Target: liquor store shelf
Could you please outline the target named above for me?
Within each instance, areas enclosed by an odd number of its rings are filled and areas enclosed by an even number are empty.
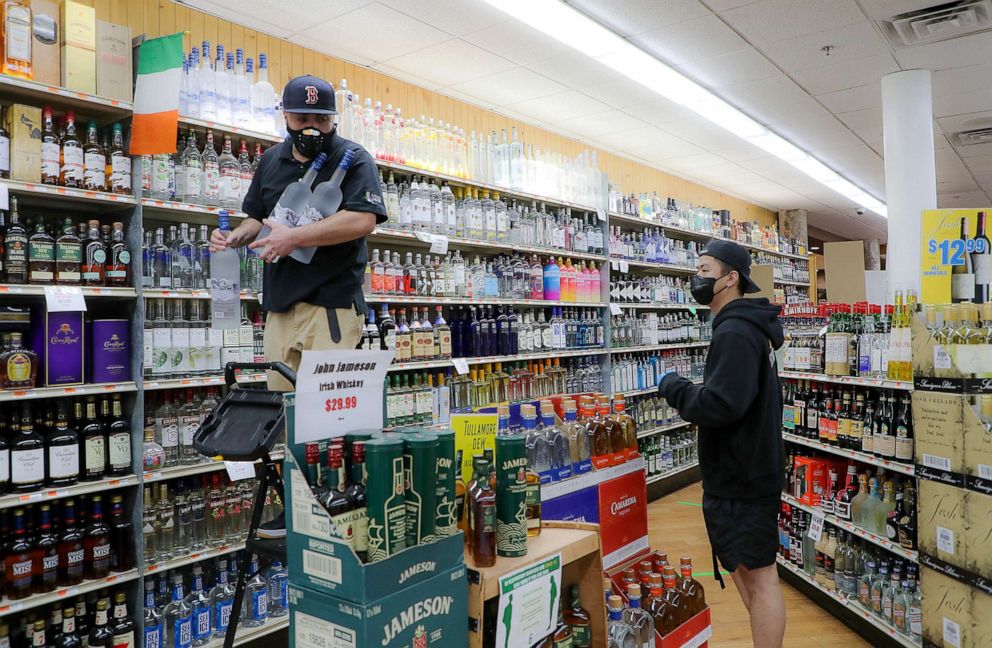
[[[685,427],[691,425],[691,423],[686,421],[682,421],[671,424],[647,429],[637,432],[637,437],[638,439],[660,434]]]
[[[181,289],[164,289],[142,288],[142,297],[147,298],[184,299],[210,300],[210,290],[201,289],[197,290]],[[257,301],[259,293],[252,291],[241,291],[241,300],[246,301]]]
[[[0,600],[0,617],[47,605],[86,593],[122,583],[138,579],[140,575],[138,569],[133,569],[128,571],[110,575],[104,578],[86,581],[77,585],[63,587],[47,593],[33,595],[21,600],[13,600],[6,599]]]
[[[698,269],[687,267],[664,263],[641,261],[631,260],[619,258],[611,258],[611,269],[625,272],[627,271],[623,269],[625,265],[629,268],[637,268],[647,270],[655,270],[661,272],[670,272],[682,274],[695,274]]]
[[[213,460],[207,462],[188,465],[173,466],[156,471],[148,471],[143,473],[142,482],[144,484],[153,483],[177,478],[197,475],[222,470],[225,468],[225,463],[220,460]],[[285,455],[284,450],[276,450],[271,453],[270,457],[275,461],[279,461],[283,459]]]
[[[699,465],[697,461],[656,475],[650,476],[646,479],[646,484],[651,484],[665,479],[695,468]]]
[[[435,239],[446,238],[449,246],[497,250],[511,252],[532,253],[540,255],[550,255],[573,259],[592,260],[602,262],[607,260],[606,255],[571,251],[548,247],[536,246],[500,241],[441,235],[422,232],[423,238],[414,232],[379,227],[368,238],[368,244],[393,243],[430,246]]]
[[[472,365],[495,363],[503,363],[566,357],[577,357],[591,355],[605,355],[608,350],[601,348],[591,348],[589,349],[563,350],[552,350],[540,353],[525,353],[513,355],[493,356],[425,361],[418,361],[395,363],[389,367],[389,371],[397,371],[439,368],[454,366],[454,360],[465,360],[467,364]]]
[[[548,300],[518,299],[483,297],[442,297],[407,295],[366,295],[364,300],[368,303],[407,304],[442,305],[505,305],[539,307],[604,308],[607,304],[600,302],[571,302]]]
[[[790,442],[802,445],[836,455],[856,460],[860,462],[882,467],[902,474],[915,475],[915,465],[892,461],[866,453],[845,449],[834,446],[783,431],[783,438]]]
[[[2,74],[0,78],[0,88],[7,100],[18,100],[40,105],[52,103],[63,109],[74,109],[88,117],[124,118],[130,114],[133,108],[131,103],[76,91]]]
[[[148,216],[153,220],[162,220],[170,215],[183,214],[187,215],[210,216],[215,218],[203,222],[217,223],[216,218],[221,210],[227,211],[232,219],[245,218],[245,214],[239,211],[217,206],[211,206],[167,200],[162,200],[150,198],[141,198],[142,211],[149,211]]]
[[[102,492],[111,489],[121,488],[135,485],[139,483],[138,477],[134,475],[125,475],[125,476],[109,478],[94,481],[82,482],[69,486],[44,488],[31,492],[6,494],[0,498],[0,509],[5,509],[23,506],[92,493]]]
[[[805,372],[779,370],[779,378],[812,380],[820,382],[887,389],[913,391],[913,381],[897,381],[885,379],[867,378],[852,376],[839,376]]]
[[[273,619],[271,618],[264,625],[256,627],[238,627],[234,642],[234,646],[238,646],[251,642],[289,627],[289,615]],[[201,648],[222,648],[224,641],[223,639],[217,639],[210,641]]]
[[[28,389],[20,389],[0,390],[0,402],[30,399],[98,395],[103,395],[113,393],[121,393],[138,391],[135,382],[123,382],[121,383],[110,383],[88,384],[74,386],[56,387],[39,387]]]
[[[709,306],[705,306],[693,303],[679,304],[651,302],[635,303],[623,303],[615,302],[610,305],[615,305],[623,309],[627,308],[632,309],[659,310],[709,310]]]
[[[209,129],[223,133],[227,133],[248,139],[263,142],[278,143],[284,140],[279,136],[241,128],[231,125],[221,124],[211,121],[203,120],[181,114],[178,119],[181,125],[205,129]]]
[[[97,202],[111,205],[132,206],[136,203],[134,196],[129,194],[118,194],[106,192],[80,189],[7,179],[3,179],[1,183],[6,184],[9,192],[29,196],[36,196],[40,198],[53,198],[60,201],[71,202]]]
[[[867,531],[847,521],[841,520],[832,514],[824,514],[824,520],[832,525],[851,533],[904,558],[914,563],[918,563],[918,551],[907,549],[882,537]],[[807,505],[790,495],[782,492],[782,500],[792,506],[810,513],[823,514],[819,508]]]
[[[245,542],[241,541],[236,543],[226,544],[213,548],[190,553],[176,558],[146,565],[143,570],[144,575],[163,571],[168,571],[235,552],[239,551],[245,548]]]
[[[125,298],[135,298],[137,294],[133,287],[89,287],[81,286],[80,289],[84,297],[102,297]],[[0,296],[9,295],[17,297],[34,296],[45,296],[45,286],[35,285],[0,284]]]
[[[614,354],[625,353],[639,352],[662,351],[689,348],[700,348],[709,346],[709,342],[703,342],[678,343],[670,344],[644,345],[629,347],[618,347],[610,349],[610,353]]]
[[[630,397],[649,394],[654,394],[657,390],[657,386],[654,386],[646,388],[626,391],[622,392],[623,397]],[[701,378],[696,380],[692,380],[693,384],[702,384]]]
[[[792,280],[778,279],[777,278],[772,280],[776,284],[786,285],[790,285],[802,287],[808,287],[810,282],[804,282]]]
[[[661,227],[666,234],[680,235],[702,241],[707,241],[712,239],[733,241],[750,250],[758,251],[787,258],[801,260],[807,260],[806,256],[787,253],[752,245],[709,233],[668,226],[656,221],[610,212],[609,215],[610,225],[625,224],[647,227]]]
[[[879,618],[855,601],[847,599],[836,592],[828,589],[810,577],[803,571],[780,556],[775,556],[778,564],[806,582],[811,586],[826,594],[835,602],[850,609],[865,619],[872,625],[886,634],[900,645],[909,648],[918,648],[920,644],[916,643],[909,637],[900,633],[890,624]]]
[[[600,470],[595,470],[570,479],[541,486],[541,500],[545,502],[616,478],[625,475],[646,470],[643,458],[637,458],[625,463]]]
[[[143,385],[144,391],[148,391],[183,388],[195,388],[211,386],[220,386],[225,384],[225,380],[223,375],[216,375],[190,378],[151,380],[144,380]],[[237,382],[241,384],[261,382],[266,380],[266,375],[262,373],[254,374],[243,374],[236,376]]]

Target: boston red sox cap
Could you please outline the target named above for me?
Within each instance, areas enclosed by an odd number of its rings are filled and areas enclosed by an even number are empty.
[[[305,75],[293,78],[285,85],[283,93],[283,112],[295,113],[336,114],[334,87],[329,82],[311,75]]]

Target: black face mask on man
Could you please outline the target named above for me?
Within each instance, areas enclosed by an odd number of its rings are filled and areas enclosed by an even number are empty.
[[[715,282],[729,274],[729,272],[717,277],[708,277],[695,275],[691,278],[690,291],[696,302],[702,305],[710,305],[715,296],[727,288],[727,285],[714,293]]]
[[[307,158],[311,159],[315,157],[329,146],[333,133],[333,128],[329,133],[324,133],[314,127],[309,126],[302,129],[292,129],[287,126],[287,130],[295,147],[300,154]]]

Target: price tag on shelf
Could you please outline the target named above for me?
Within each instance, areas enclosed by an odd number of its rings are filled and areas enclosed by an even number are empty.
[[[821,538],[825,519],[824,514],[820,511],[814,511],[811,520],[808,532],[808,536],[815,542],[819,542]]]
[[[225,469],[231,481],[239,481],[245,479],[251,479],[256,476],[254,463],[247,461],[224,461]]]
[[[464,375],[469,373],[469,366],[467,360],[464,358],[453,358],[452,362],[456,370],[459,375]]]
[[[48,312],[87,311],[85,300],[81,288],[68,286],[45,286],[44,291],[46,302]]]
[[[597,207],[596,211],[598,220],[602,222],[606,220],[606,212],[602,209]]]
[[[443,235],[434,235],[431,243],[430,252],[431,254],[446,255],[448,251],[448,238]]]
[[[295,443],[322,440],[342,436],[354,430],[383,427],[382,386],[394,355],[394,351],[327,350],[326,351],[303,351],[296,387]]]
[[[417,231],[413,234],[421,241],[425,243],[433,243],[433,236],[431,233],[422,231]]]
[[[621,272],[625,273],[629,271],[629,265],[627,261],[623,260],[622,259],[619,263],[619,268]]]
[[[611,269],[615,270],[619,270],[619,262],[615,260],[611,260],[610,263]]]
[[[619,304],[611,303],[610,308],[611,314],[618,316],[622,314],[622,310]]]

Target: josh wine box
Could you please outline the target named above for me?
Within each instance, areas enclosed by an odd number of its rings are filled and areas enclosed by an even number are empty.
[[[87,382],[98,383],[127,382],[131,380],[129,333],[130,320],[105,319],[107,320],[95,320],[87,324]]]
[[[83,312],[75,311],[48,313],[43,305],[32,310],[32,347],[39,359],[39,384],[43,378],[44,386],[67,386],[83,384],[84,380],[85,337]]]
[[[468,630],[467,589],[466,570],[463,565],[438,574],[427,581],[394,591],[386,597],[365,605],[339,599],[295,584],[289,586],[290,621],[289,648],[336,648],[374,646],[384,648],[453,647],[466,645]]]

